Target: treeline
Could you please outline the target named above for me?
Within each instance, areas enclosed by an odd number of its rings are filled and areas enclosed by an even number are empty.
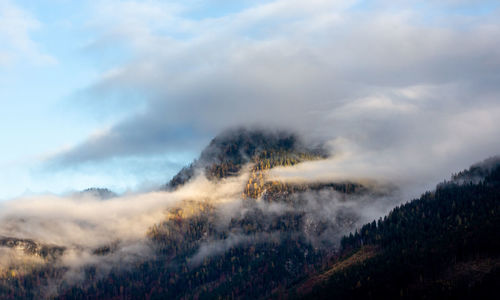
[[[307,192],[322,191],[328,190],[347,195],[354,194],[362,194],[371,192],[368,188],[360,184],[348,182],[342,183],[289,183],[278,181],[269,181],[264,184],[263,191],[264,191],[263,198],[265,202],[279,202],[292,203],[298,201],[292,196],[294,195]]]
[[[67,290],[61,290],[58,299],[84,299],[91,294],[92,298],[107,299],[119,296],[125,299],[167,299],[194,298],[203,299],[236,298],[254,299],[270,296],[273,291],[283,290],[298,279],[307,275],[325,262],[326,253],[313,247],[301,232],[303,219],[301,214],[288,213],[277,216],[266,215],[264,211],[254,208],[240,217],[231,219],[228,226],[220,228],[213,212],[209,209],[200,214],[185,217],[172,215],[169,219],[151,228],[149,236],[154,245],[155,253],[154,257],[135,266],[130,266],[129,270],[117,269],[104,279],[99,280],[91,276],[92,270],[87,270],[87,280],[76,285]],[[199,252],[204,248],[207,252]]]
[[[420,198],[395,208],[386,217],[365,225],[353,234],[343,237],[341,241],[342,252],[333,265],[338,264],[368,247],[377,249],[377,254],[373,257],[333,273],[326,282],[320,282],[310,294],[302,295],[308,298],[370,299],[393,298],[472,298],[479,299],[490,298],[497,294],[496,286],[500,281],[500,168],[497,163],[494,168],[490,168],[480,182],[471,179],[479,172],[476,167],[458,174],[461,178],[472,178],[459,184],[454,181],[441,184],[434,191],[423,194]],[[481,173],[487,172],[482,168]]]

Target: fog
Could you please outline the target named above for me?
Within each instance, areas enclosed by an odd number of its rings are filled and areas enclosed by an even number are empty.
[[[0,237],[28,240],[35,242],[40,250],[43,246],[64,248],[64,252],[53,260],[49,257],[42,257],[40,253],[31,253],[26,245],[20,245],[13,247],[0,247],[0,267],[3,273],[11,269],[20,274],[27,270],[42,266],[47,263],[57,267],[68,267],[62,279],[67,283],[81,282],[84,277],[84,270],[90,266],[95,267],[97,276],[103,276],[113,269],[127,269],[137,263],[153,256],[155,251],[146,235],[150,227],[166,219],[169,208],[182,207],[184,201],[201,201],[215,204],[235,201],[241,194],[244,182],[242,176],[233,178],[216,183],[208,181],[203,175],[197,178],[179,190],[171,192],[154,192],[125,195],[105,200],[96,197],[92,193],[74,194],[68,196],[44,195],[14,199],[1,203],[0,214]],[[110,253],[99,254],[95,251],[107,247]],[[55,293],[54,287],[46,287],[48,295]],[[61,282],[57,280],[52,284],[57,287]]]
[[[500,153],[500,100],[500,11],[496,8],[462,13],[461,1],[432,1],[422,6],[416,1],[403,1],[389,10],[386,0],[377,0],[367,9],[364,2],[348,0],[270,0],[247,4],[229,13],[207,17],[191,16],[189,6],[194,2],[128,1],[92,1],[86,26],[99,33],[89,38],[84,50],[102,60],[103,65],[92,83],[67,99],[71,107],[103,114],[105,120],[115,120],[76,142],[40,156],[46,176],[67,170],[104,170],[106,163],[123,163],[128,159],[147,160],[152,157],[158,159],[198,151],[206,141],[225,130],[241,126],[297,132],[305,146],[323,144],[330,155],[327,159],[301,163],[295,166],[274,168],[266,174],[266,179],[290,183],[360,183],[366,188],[365,192],[346,195],[333,190],[307,191],[291,195],[292,205],[245,199],[241,196],[248,179],[249,165],[238,176],[210,182],[199,169],[192,180],[175,191],[130,192],[106,200],[90,195],[35,195],[0,202],[0,237],[28,240],[41,245],[65,249],[54,261],[28,252],[25,248],[0,246],[0,272],[25,272],[48,263],[67,269],[63,277],[46,286],[45,294],[55,294],[60,281],[82,282],[86,266],[94,266],[101,277],[115,268],[128,268],[155,255],[155,246],[147,235],[151,226],[165,222],[170,209],[186,206],[191,202],[209,203],[215,207],[216,231],[227,233],[227,238],[203,237],[191,259],[193,267],[210,256],[223,254],[232,247],[281,239],[272,222],[287,214],[298,215],[303,222],[297,229],[315,248],[336,249],[341,236],[385,214],[394,206],[417,197],[451,175],[483,159]],[[231,223],[254,215],[264,230],[249,235]],[[119,59],[107,61],[108,53],[117,54]],[[123,105],[132,111],[121,118]],[[93,177],[90,171],[83,176]]]
[[[250,165],[243,168],[239,176],[226,178],[219,181],[209,181],[199,169],[193,179],[175,191],[168,191],[127,194],[103,200],[94,193],[73,194],[65,196],[49,195],[34,196],[16,199],[2,203],[0,218],[0,236],[33,241],[40,247],[63,247],[64,251],[52,258],[28,251],[26,246],[0,247],[0,266],[5,273],[15,269],[19,275],[47,264],[67,268],[62,278],[54,279],[44,292],[50,295],[57,293],[57,287],[63,282],[70,284],[84,281],[86,267],[96,267],[96,276],[104,276],[112,270],[129,269],[137,263],[155,257],[155,245],[146,235],[150,228],[167,220],[169,210],[175,208],[187,208],[182,218],[189,218],[202,212],[195,210],[187,210],[189,203],[209,203],[214,209],[216,231],[229,233],[227,238],[219,239],[209,236],[200,239],[196,253],[191,257],[191,265],[196,266],[207,256],[220,255],[232,247],[279,240],[282,233],[272,225],[282,216],[289,214],[300,215],[304,224],[292,230],[302,233],[314,247],[335,249],[339,244],[340,237],[366,222],[383,215],[400,200],[398,190],[393,188],[376,190],[375,186],[384,187],[381,183],[373,184],[366,193],[348,195],[331,190],[307,191],[291,195],[292,204],[242,198],[242,193],[249,177]],[[230,222],[254,217],[263,227],[263,231],[247,234]],[[336,177],[334,181],[353,179]],[[282,180],[274,174],[271,180]],[[108,249],[103,253],[99,253],[98,249]]]

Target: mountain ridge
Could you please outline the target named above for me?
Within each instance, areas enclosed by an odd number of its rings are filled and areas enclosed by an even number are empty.
[[[334,296],[357,299],[395,297],[411,298],[412,294],[428,297],[438,296],[442,297],[477,294],[487,296],[498,277],[498,252],[500,245],[484,242],[499,235],[500,159],[495,158],[473,165],[468,170],[452,175],[451,180],[437,185],[435,190],[394,208],[387,216],[374,221],[361,215],[361,211],[376,208],[380,199],[390,196],[355,182],[289,183],[266,177],[268,170],[276,166],[289,166],[306,161],[327,158],[322,148],[304,146],[295,135],[236,129],[215,138],[195,162],[175,176],[160,195],[189,195],[170,206],[164,208],[162,220],[149,225],[140,243],[150,254],[131,258],[120,256],[138,245],[119,240],[90,249],[87,255],[98,264],[84,264],[76,269],[62,264],[62,256],[73,252],[64,250],[53,261],[22,268],[24,272],[16,272],[16,266],[12,266],[0,276],[0,297],[35,298],[39,295],[46,298],[69,299],[93,298],[98,299],[121,298],[180,299],[188,298],[211,299],[218,297],[243,298],[328,298]],[[231,202],[212,201],[217,195],[202,194],[198,199],[186,192],[199,186],[210,186],[209,194],[223,188],[230,196]],[[15,245],[20,243],[31,249],[43,247],[36,241],[10,237],[0,244],[0,251],[15,251]],[[474,284],[470,289],[460,287],[464,278],[470,278]],[[77,272],[77,281],[68,275]],[[452,276],[454,269],[461,277]],[[450,291],[443,291],[442,287],[451,287]]]
[[[272,131],[260,129],[248,129],[243,127],[225,131],[211,140],[208,146],[203,150],[198,159],[180,171],[163,187],[168,190],[172,190],[187,182],[194,177],[196,169],[203,169],[206,177],[210,179],[215,180],[237,175],[245,164],[264,159],[268,159],[269,169],[273,164],[282,165],[286,165],[286,162],[274,162],[273,156],[286,157],[289,165],[294,164],[309,159],[327,158],[328,154],[322,146],[318,146],[310,148],[305,146],[297,135],[293,133],[285,131]]]

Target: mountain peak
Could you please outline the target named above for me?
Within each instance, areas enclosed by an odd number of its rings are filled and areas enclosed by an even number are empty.
[[[241,127],[235,129],[227,130],[216,136],[202,152],[199,158],[189,166],[182,169],[167,185],[167,189],[175,188],[189,181],[194,175],[196,169],[204,169],[207,178],[212,179],[219,179],[232,176],[237,175],[245,164],[253,162],[257,163],[262,159],[272,160],[269,165],[274,166],[288,164],[293,164],[310,159],[327,157],[327,151],[322,147],[311,147],[304,144],[297,134],[287,131],[276,130],[250,129]]]

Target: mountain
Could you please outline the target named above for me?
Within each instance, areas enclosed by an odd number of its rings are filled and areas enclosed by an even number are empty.
[[[113,198],[118,197],[118,195],[112,191],[106,188],[88,188],[80,192],[76,195],[84,197],[87,196],[99,199],[105,200]]]
[[[199,158],[189,166],[184,168],[166,185],[166,189],[173,189],[187,182],[194,177],[196,170],[202,170],[207,178],[215,180],[237,175],[245,164],[252,163],[262,163],[261,169],[264,168],[268,169],[277,166],[290,166],[306,160],[319,159],[327,157],[327,152],[321,147],[306,147],[295,134],[283,131],[277,131],[273,132],[266,130],[239,128],[238,129],[228,130],[213,139],[207,147],[202,152]]]
[[[479,296],[486,298],[492,295],[494,284],[499,282],[500,159],[493,158],[452,176],[451,180],[438,185],[435,190],[395,208],[384,218],[373,221],[370,212],[381,206],[401,202],[392,188],[349,182],[288,182],[269,176],[269,170],[275,167],[288,167],[308,161],[327,159],[324,148],[305,145],[296,135],[285,132],[269,132],[262,130],[236,129],[224,133],[214,138],[196,161],[179,172],[155,197],[181,199],[164,208],[160,222],[151,223],[141,239],[131,241],[118,236],[109,243],[84,251],[80,247],[46,244],[34,240],[10,237],[0,244],[0,298],[121,299],[308,298],[373,299],[382,298],[438,298]],[[5,267],[1,259],[4,252],[19,258]],[[52,249],[57,255],[43,256],[41,249]],[[7,224],[22,227],[26,220],[16,220]],[[77,224],[90,228],[92,224],[77,220]],[[81,253],[81,261],[75,261],[75,253]]]
[[[385,217],[363,226],[353,234],[342,238],[342,248],[336,256],[323,270],[290,289],[290,294],[298,298],[319,299],[343,298],[356,299],[370,299],[402,298],[415,299],[493,299],[497,294],[497,288],[500,281],[500,157],[489,159],[453,176],[451,180],[438,185],[434,191],[425,193],[419,198],[395,208]]]

